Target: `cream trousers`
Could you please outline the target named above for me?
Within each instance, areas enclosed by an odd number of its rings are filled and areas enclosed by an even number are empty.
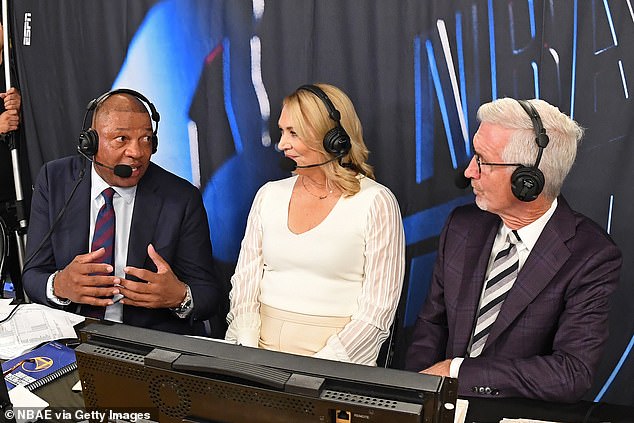
[[[261,326],[259,344],[260,348],[310,356],[321,350],[325,345],[329,337],[338,333],[350,321],[350,317],[331,317],[310,315],[290,312],[271,307],[260,303]]]

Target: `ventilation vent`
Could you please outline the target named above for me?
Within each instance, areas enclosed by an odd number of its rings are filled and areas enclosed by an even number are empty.
[[[174,378],[167,376],[159,376],[151,380],[149,392],[150,397],[153,403],[162,413],[171,417],[181,418],[190,414],[191,404],[191,398],[188,390],[183,386],[182,382]]]
[[[84,372],[82,374],[82,394],[84,401],[86,407],[96,407],[98,398],[96,394],[94,381],[94,377],[92,373]]]
[[[332,400],[340,402],[356,404],[365,406],[369,406],[382,409],[395,409],[399,407],[399,401],[387,400],[379,398],[365,396],[330,390],[324,390],[322,393],[321,398],[327,400]]]
[[[77,352],[76,355],[79,369],[82,376],[86,374],[94,374],[105,373],[129,379],[141,381],[145,381],[146,379],[143,368],[138,365],[131,366],[129,362],[120,361],[121,358],[109,358],[104,360],[103,356],[95,356]],[[107,352],[118,352],[110,349],[103,349]],[[127,356],[138,356],[134,354],[122,353]],[[135,364],[142,364],[142,358],[140,362]],[[113,355],[108,356],[113,357]]]
[[[99,346],[95,346],[93,350],[95,354],[110,358],[141,364],[143,365],[144,355],[136,354],[123,351],[116,350],[109,348]]]

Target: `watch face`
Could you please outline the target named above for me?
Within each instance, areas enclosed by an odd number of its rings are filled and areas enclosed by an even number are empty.
[[[188,286],[187,290],[186,295],[183,301],[179,307],[178,306],[179,310],[185,310],[189,308],[191,306],[192,300],[190,292],[190,288]]]

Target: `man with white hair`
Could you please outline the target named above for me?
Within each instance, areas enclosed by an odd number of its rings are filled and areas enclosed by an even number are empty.
[[[473,139],[474,155],[465,171],[474,191],[476,204],[457,208],[448,218],[440,238],[438,254],[428,295],[418,316],[406,360],[406,368],[425,373],[455,377],[459,379],[459,395],[489,397],[522,397],[553,401],[571,402],[580,399],[591,386],[608,334],[609,297],[617,285],[622,261],[620,251],[603,229],[588,218],[572,210],[560,193],[561,186],[573,163],[583,130],[576,122],[545,101],[504,98],[482,105],[478,111],[480,126]]]

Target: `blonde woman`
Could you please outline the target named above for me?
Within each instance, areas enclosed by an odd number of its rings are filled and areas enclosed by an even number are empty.
[[[340,89],[327,84],[303,85],[285,98],[278,124],[281,132],[279,148],[295,170],[290,178],[267,183],[257,193],[250,212],[238,262],[232,282],[226,339],[243,345],[360,364],[375,365],[382,344],[388,336],[401,292],[404,269],[404,234],[398,203],[389,189],[374,181],[373,168],[366,163],[368,152],[363,140],[361,124],[351,101]]]

